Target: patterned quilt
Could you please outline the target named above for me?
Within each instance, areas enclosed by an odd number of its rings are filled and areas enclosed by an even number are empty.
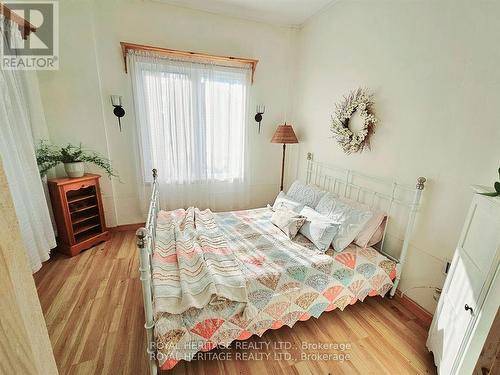
[[[207,305],[223,304],[228,300],[242,303],[247,318],[258,312],[248,302],[248,295],[244,276],[232,250],[228,245],[224,235],[210,210],[201,211],[197,208],[191,207],[186,210],[182,209],[167,212],[162,210],[158,215],[155,253],[152,261],[153,265],[153,290],[155,311],[180,314],[192,307],[203,308]]]
[[[270,222],[272,211],[268,208],[214,214],[216,221],[236,259],[245,279],[249,302],[260,312],[251,319],[242,314],[242,302],[229,301],[200,308],[191,308],[180,314],[172,314],[155,309],[155,333],[157,357],[161,370],[171,369],[180,360],[190,361],[198,351],[209,351],[218,345],[228,345],[235,340],[244,340],[256,334],[260,336],[269,329],[276,329],[286,325],[291,327],[298,321],[303,321],[313,317],[318,318],[322,312],[338,308],[342,310],[347,306],[359,300],[363,301],[367,296],[384,295],[392,287],[396,272],[395,264],[372,248],[363,249],[352,244],[341,253],[336,253],[331,249],[325,254],[320,253],[309,240],[299,234],[293,241]]]

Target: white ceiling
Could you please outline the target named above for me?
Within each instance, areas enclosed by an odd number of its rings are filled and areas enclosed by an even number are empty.
[[[154,1],[194,9],[241,18],[274,24],[292,26],[299,26],[316,13],[335,1],[336,0],[151,0]]]

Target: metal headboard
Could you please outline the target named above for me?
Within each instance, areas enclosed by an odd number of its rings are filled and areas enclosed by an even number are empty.
[[[397,275],[390,293],[391,298],[395,294],[407,256],[410,241],[413,230],[422,192],[426,181],[425,177],[418,177],[415,186],[399,183],[392,180],[371,176],[351,170],[314,161],[312,153],[307,153],[306,183],[314,184],[324,190],[332,192],[339,196],[347,198],[366,205],[373,209],[379,209],[387,213],[387,221],[382,240],[376,247],[378,251],[397,263]]]

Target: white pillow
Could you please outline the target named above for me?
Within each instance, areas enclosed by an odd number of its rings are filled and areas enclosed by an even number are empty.
[[[372,216],[354,240],[355,244],[363,248],[371,246],[381,241],[385,227],[386,220],[387,216],[386,212],[377,209],[373,210],[368,205],[346,198],[338,198],[343,202],[357,209],[372,212]]]
[[[290,239],[294,238],[306,220],[305,217],[299,215],[295,212],[286,208],[278,208],[273,214],[271,218],[271,222],[286,234]]]
[[[323,215],[328,216],[334,209],[336,205],[338,198],[334,193],[329,192],[322,196],[322,197],[315,207],[315,210],[319,213]]]
[[[339,224],[339,229],[332,242],[334,250],[340,252],[344,250],[356,237],[362,230],[366,224],[372,217],[373,212],[354,207],[336,197],[332,194],[325,194],[316,207],[317,211],[321,214],[329,218],[331,221]]]
[[[305,185],[297,179],[290,187],[287,193],[287,196],[296,201],[301,203],[306,206],[312,207],[316,207],[321,198],[326,194],[326,191],[321,190],[316,186],[311,184]]]
[[[337,224],[334,223],[326,217],[320,214],[312,208],[305,206],[300,213],[302,216],[307,217],[299,232],[309,239],[320,251],[325,252],[327,251],[339,228]]]
[[[300,212],[304,206],[303,204],[294,200],[282,191],[280,191],[280,192],[276,198],[272,208],[275,211],[281,208],[287,208],[287,209],[295,211],[296,213],[300,213]]]
[[[373,211],[371,217],[354,240],[355,244],[362,248],[365,248],[373,245],[381,241],[385,227],[387,215],[381,211]]]
[[[375,231],[369,240],[366,246],[367,247],[371,247],[377,244],[381,241],[382,241],[385,230],[385,229],[387,222],[387,215],[383,220],[382,222]]]

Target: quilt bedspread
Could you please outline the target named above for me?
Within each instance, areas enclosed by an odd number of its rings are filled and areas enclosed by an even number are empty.
[[[273,212],[268,208],[228,212],[214,214],[217,222],[226,239],[227,244],[232,250],[245,278],[249,302],[258,310],[258,314],[247,320],[242,313],[241,302],[228,301],[213,305],[208,305],[201,309],[191,308],[179,315],[155,311],[155,334],[157,358],[161,369],[170,369],[180,360],[190,360],[200,351],[208,351],[219,345],[228,345],[235,340],[244,340],[255,334],[261,336],[266,330],[279,328],[285,325],[291,327],[297,322],[320,316],[322,312],[338,308],[342,310],[347,306],[359,300],[363,301],[368,296],[383,295],[392,288],[396,272],[395,263],[372,248],[363,249],[352,244],[341,253],[336,253],[331,249],[325,254],[320,253],[309,240],[299,235],[292,241],[269,221]]]
[[[243,303],[245,315],[249,317],[256,314],[256,310],[248,302],[246,283],[239,264],[235,258],[234,253],[227,244],[225,237],[210,210],[201,211],[196,208],[191,207],[186,210],[182,209],[168,212],[164,211],[159,212],[158,217],[155,255],[153,259],[153,290],[155,311],[166,312],[174,314],[180,314],[192,307],[203,308],[209,304],[223,303],[227,300]]]

